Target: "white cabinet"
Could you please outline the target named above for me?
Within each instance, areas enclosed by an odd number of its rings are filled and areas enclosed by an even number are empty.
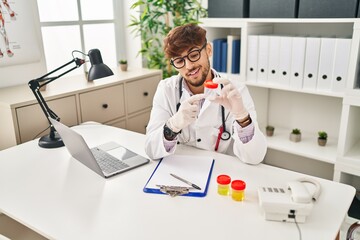
[[[139,69],[122,72],[116,69],[113,76],[108,77],[89,82],[86,79],[83,75],[59,79],[47,85],[46,90],[41,92],[51,110],[57,114],[66,125],[71,126],[88,121],[94,121],[143,133],[148,122],[152,104],[152,100],[156,90],[158,82],[162,79],[162,74],[160,70]],[[49,125],[45,116],[38,104],[32,92],[25,83],[24,85],[0,89],[0,149],[2,149],[34,139],[49,133],[48,129]]]
[[[265,158],[264,162],[269,164],[349,184],[360,189],[360,83],[359,53],[360,37],[360,19],[235,19],[209,18],[200,20],[208,33],[208,41],[218,38],[224,38],[228,35],[241,35],[240,74],[234,74],[222,73],[234,80],[241,81],[247,85],[253,98],[258,115],[258,119],[261,129],[265,130],[266,125],[275,125],[275,133],[273,137],[267,137],[268,143],[268,152]],[[348,75],[346,81],[346,89],[342,92],[312,90],[299,88],[295,89],[289,86],[279,85],[268,82],[259,82],[247,77],[248,60],[247,51],[248,39],[249,35],[271,35],[325,38],[351,38],[351,52],[348,67]],[[289,134],[294,127],[302,130],[302,141],[297,143],[289,141]],[[318,131],[326,131],[329,137],[327,145],[323,147],[317,145]]]

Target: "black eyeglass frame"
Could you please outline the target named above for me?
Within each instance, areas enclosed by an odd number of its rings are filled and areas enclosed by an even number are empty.
[[[194,62],[198,61],[201,57],[201,52],[207,45],[207,41],[206,41],[203,46],[199,49],[197,49],[190,51],[187,55],[182,57],[178,57],[174,59],[170,59],[170,64],[177,69],[180,69],[184,67],[186,63],[185,58],[187,58],[190,62]],[[191,60],[189,57],[190,53],[191,54],[195,52],[198,52],[199,56],[196,60]],[[175,66],[174,60],[175,61],[180,59],[184,60],[183,61],[183,65],[181,67]]]

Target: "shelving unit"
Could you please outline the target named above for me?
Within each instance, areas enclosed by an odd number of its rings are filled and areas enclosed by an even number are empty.
[[[273,137],[268,137],[268,153],[264,161],[265,163],[329,179],[354,186],[356,189],[360,189],[360,126],[360,75],[360,19],[350,18],[342,19],[255,19],[207,18],[201,20],[202,26],[206,28],[209,37],[208,41],[231,34],[241,35],[240,74],[233,74],[221,73],[236,81],[239,81],[247,85],[254,101],[258,116],[258,121],[261,129],[265,130],[266,125],[275,125],[275,133]],[[343,38],[351,38],[352,40],[346,87],[345,92],[322,92],[315,90],[294,89],[287,86],[280,86],[272,84],[247,81],[247,40],[248,35],[275,35]],[[327,145],[323,148],[317,145],[317,131],[326,131],[329,136]],[[299,128],[302,132],[302,141],[297,143],[290,142],[289,135],[293,128]],[[356,220],[348,217],[347,222],[351,223]]]

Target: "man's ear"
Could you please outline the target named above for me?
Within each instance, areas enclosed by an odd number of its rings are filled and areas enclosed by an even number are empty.
[[[208,57],[212,57],[213,50],[212,49],[212,44],[209,42],[208,41],[206,48],[206,50]]]

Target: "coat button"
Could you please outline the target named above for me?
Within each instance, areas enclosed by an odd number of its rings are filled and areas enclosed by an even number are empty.
[[[178,142],[177,140],[177,144],[180,144],[179,140]]]
[[[200,137],[198,140],[197,138],[197,142],[201,142],[201,141]]]

